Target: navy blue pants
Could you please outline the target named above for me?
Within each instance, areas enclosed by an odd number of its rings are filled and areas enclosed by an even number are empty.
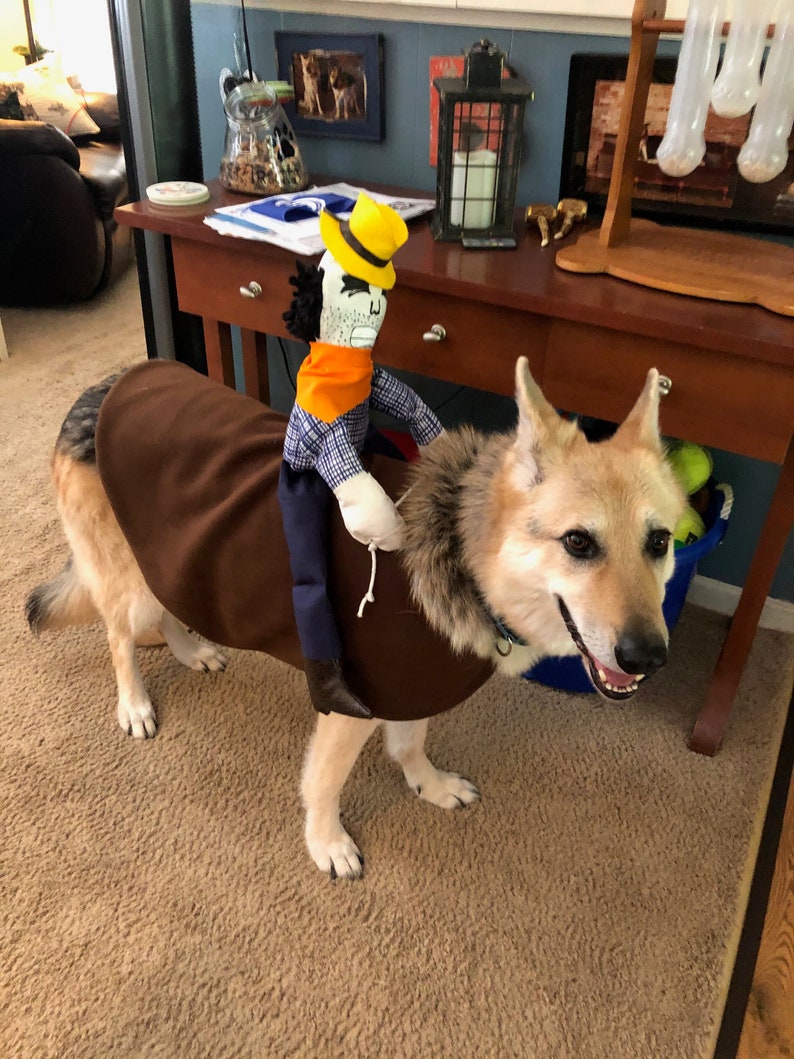
[[[333,608],[327,592],[327,577],[329,557],[328,530],[329,504],[336,501],[328,485],[315,470],[295,472],[287,462],[283,460],[277,490],[289,552],[293,587],[293,605],[302,653],[305,658],[319,660],[340,659],[342,650]],[[364,448],[364,452],[376,452],[403,460],[405,456],[385,437],[371,426]]]
[[[328,507],[334,497],[326,482],[314,470],[295,472],[285,460],[281,467],[278,488],[278,495],[289,552],[293,586],[293,604],[302,653],[308,659],[338,659],[341,655],[341,644],[332,607],[327,592],[328,548]]]

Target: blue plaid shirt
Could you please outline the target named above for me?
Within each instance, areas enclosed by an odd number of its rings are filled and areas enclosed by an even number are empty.
[[[406,422],[417,445],[426,445],[441,432],[442,426],[433,412],[412,389],[378,366],[373,369],[370,397],[328,424],[307,412],[298,405],[294,404],[287,426],[284,450],[284,458],[296,472],[315,469],[332,490],[364,469],[359,456],[367,434],[370,407],[390,414]]]

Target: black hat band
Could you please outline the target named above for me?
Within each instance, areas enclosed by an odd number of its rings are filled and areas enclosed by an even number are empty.
[[[349,221],[340,219],[339,230],[343,238],[350,248],[367,263],[378,268],[383,268],[389,263],[389,259],[383,259],[375,255],[364,246],[351,231]]]

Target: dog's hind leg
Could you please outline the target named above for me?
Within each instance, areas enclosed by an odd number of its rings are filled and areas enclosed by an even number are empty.
[[[402,767],[407,783],[421,798],[441,807],[449,809],[464,807],[479,799],[479,792],[468,780],[455,773],[444,772],[435,768],[426,755],[424,747],[428,723],[427,719],[412,721],[388,721],[385,725],[386,748],[391,757]]]
[[[118,700],[117,715],[119,724],[126,733],[136,738],[151,738],[156,734],[157,726],[155,711],[145,687],[137,664],[135,635],[133,631],[119,626],[114,623],[108,623],[108,641],[118,688]]]
[[[358,848],[341,823],[339,809],[341,791],[363,746],[380,722],[376,720],[365,720],[333,713],[326,715],[318,714],[317,726],[309,746],[303,773],[301,792],[306,815],[305,836],[308,850],[317,867],[334,878],[357,878],[363,875],[363,859]]]
[[[227,659],[214,645],[201,640],[173,616],[168,611],[164,611],[159,627],[165,639],[178,661],[189,668],[205,672],[226,670]]]

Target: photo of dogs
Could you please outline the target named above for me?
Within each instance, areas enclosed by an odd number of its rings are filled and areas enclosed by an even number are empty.
[[[362,116],[362,110],[358,98],[358,91],[361,83],[360,78],[347,69],[337,65],[332,65],[329,70],[329,84],[334,96],[334,113],[336,120],[347,120],[357,116]]]
[[[363,57],[352,52],[343,51],[339,52],[314,49],[304,53],[294,52],[292,58],[292,76],[296,91],[296,104],[300,115],[307,118],[318,118],[328,121],[350,121],[361,120],[366,117],[366,77],[364,72]]]
[[[320,61],[315,53],[299,54],[303,90],[298,99],[298,105],[305,114],[322,116],[323,110],[320,93],[321,89],[321,72]]]
[[[578,655],[602,697],[626,700],[667,660],[668,634],[661,607],[674,564],[672,533],[684,506],[684,496],[666,457],[658,426],[659,376],[651,369],[636,402],[612,437],[594,443],[545,399],[522,356],[515,365],[517,424],[510,433],[487,435],[465,426],[442,433],[414,463],[397,464],[406,536],[401,553],[378,553],[378,578],[392,579],[402,596],[382,627],[375,617],[353,618],[344,637],[347,664],[358,694],[372,696],[373,720],[319,714],[306,756],[301,783],[307,849],[317,868],[335,878],[359,878],[364,858],[340,820],[340,794],[362,748],[379,725],[384,727],[387,752],[402,768],[408,786],[422,799],[447,810],[467,806],[480,796],[472,781],[434,767],[424,750],[428,718],[470,695],[495,670],[517,677],[546,655]],[[104,621],[118,690],[117,719],[124,732],[142,740],[157,734],[156,714],[136,664],[136,643],[166,642],[181,663],[202,672],[224,670],[227,659],[208,634],[221,628],[212,612],[200,627],[190,605],[192,576],[185,574],[186,522],[172,541],[169,520],[140,499],[155,472],[162,476],[166,449],[175,461],[174,481],[195,474],[224,448],[225,438],[259,430],[271,450],[280,454],[285,420],[264,406],[175,362],[151,361],[85,391],[68,414],[55,445],[51,469],[58,509],[71,554],[62,572],[30,591],[26,604],[27,623],[35,634],[98,620]],[[283,531],[276,520],[253,527],[257,563],[269,565],[268,608],[288,616],[291,607]],[[228,543],[234,561],[251,551],[232,541],[235,519],[213,520],[216,547],[201,546],[201,603],[213,607],[208,585],[228,581],[208,571]],[[291,623],[269,612],[260,616],[273,634],[223,646],[249,646],[287,660],[298,657]],[[168,432],[159,437],[138,418],[146,394],[170,408]],[[405,660],[415,654],[421,659],[416,695],[406,683]],[[209,470],[193,491],[209,480],[224,505],[229,480]],[[368,571],[368,550],[342,532],[336,536],[358,551]],[[201,435],[181,437],[179,423],[200,421]],[[332,546],[331,565],[340,569],[349,565]],[[129,440],[139,439],[146,452],[138,461]],[[376,614],[383,582],[376,579]],[[230,604],[239,605],[244,582]],[[112,456],[114,442],[124,458]]]

